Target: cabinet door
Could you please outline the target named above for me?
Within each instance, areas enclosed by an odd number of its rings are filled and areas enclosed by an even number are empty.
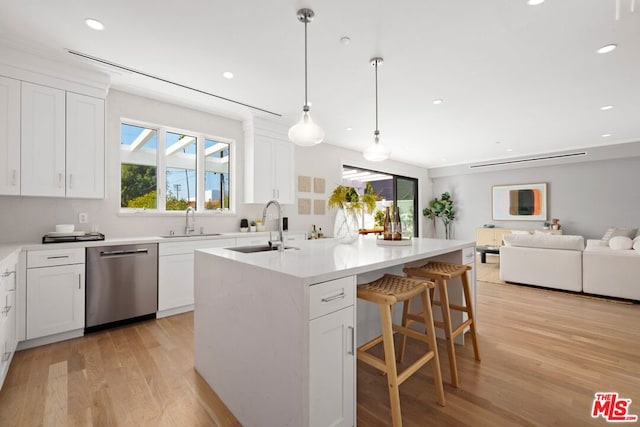
[[[16,195],[20,194],[20,81],[0,76],[0,194],[7,195]]]
[[[31,339],[82,328],[84,327],[85,299],[85,264],[76,264],[53,267],[27,269],[27,339]]]
[[[21,132],[21,195],[65,197],[65,91],[28,83],[22,81]]]
[[[158,274],[158,310],[165,310],[188,305],[194,304],[194,255],[192,250],[191,253],[166,256],[159,257]]]
[[[273,161],[272,142],[261,138],[257,138],[254,142],[254,179],[253,183],[254,189],[254,196],[253,203],[264,203],[275,198],[275,189],[273,183]]]
[[[104,198],[104,149],[105,133],[104,100],[68,92],[66,96],[66,196],[82,198]]]
[[[315,319],[309,322],[310,355],[309,366],[310,371],[309,388],[309,426],[353,426],[355,422],[355,350],[354,307],[350,306],[343,309]]]
[[[294,204],[294,165],[293,144],[287,142],[277,141],[273,141],[272,148],[274,162],[273,169],[273,177],[274,181],[273,185],[275,190],[275,198],[282,204]]]

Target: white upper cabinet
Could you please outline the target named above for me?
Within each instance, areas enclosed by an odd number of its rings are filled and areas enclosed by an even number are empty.
[[[65,91],[22,81],[21,136],[21,195],[40,196],[65,197]]]
[[[0,76],[0,194],[5,195],[20,195],[20,83],[18,80],[7,78]]]
[[[265,203],[273,199],[277,200],[282,204],[295,204],[294,161],[294,145],[288,141],[286,128],[282,124],[269,122],[255,118],[253,122],[245,123],[245,203]]]
[[[105,177],[104,164],[105,136],[105,109],[104,100],[78,94],[67,92],[66,109],[66,196],[80,198],[104,198]]]
[[[22,81],[21,132],[21,152],[20,159],[21,190],[20,194],[28,196],[91,198],[104,198],[105,107],[104,100]]]

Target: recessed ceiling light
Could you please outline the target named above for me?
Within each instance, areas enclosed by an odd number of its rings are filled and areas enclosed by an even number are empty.
[[[507,152],[511,152],[514,150],[511,148],[507,148],[506,150]]]
[[[227,71],[223,73],[223,77],[227,79],[232,79],[234,78],[234,74],[231,72]]]
[[[443,103],[444,102],[443,99],[434,99],[433,102],[434,105],[439,105]]]
[[[605,134],[602,134],[601,137],[603,138],[607,138],[611,136],[611,134],[607,134],[609,133]]]
[[[617,44],[610,44],[603,46],[596,51],[601,54],[608,53],[616,49],[617,48]]]
[[[348,131],[352,131],[352,128],[350,127],[346,127],[345,130]]]
[[[604,110],[609,110],[613,108],[613,106],[609,105],[605,106],[604,106],[600,108],[601,110],[606,111]]]
[[[544,2],[546,0],[527,0],[527,4],[533,6],[538,5]]]
[[[349,37],[345,36],[344,36],[340,38],[340,40],[341,44],[345,45],[345,46],[350,44],[351,40]]]
[[[97,31],[101,31],[105,28],[103,23],[97,20],[90,18],[86,18],[85,21],[86,25],[90,28]]]

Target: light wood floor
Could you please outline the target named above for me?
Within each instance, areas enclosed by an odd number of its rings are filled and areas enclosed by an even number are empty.
[[[478,317],[482,362],[475,362],[471,346],[457,347],[460,386],[457,390],[445,383],[447,406],[443,408],[436,404],[430,366],[424,367],[400,387],[404,426],[448,425],[499,426],[565,426],[606,425],[603,419],[592,420],[590,413],[594,392],[613,391],[633,400],[630,413],[640,414],[640,305],[630,305],[557,292],[499,283],[478,282]],[[185,314],[88,335],[84,337],[16,353],[0,397],[0,426],[145,426],[235,426],[239,424],[193,368],[193,315]],[[358,426],[389,426],[390,419],[385,377],[366,365],[358,364]],[[478,277],[495,282],[496,259],[489,256],[489,264],[478,266]],[[442,345],[440,350],[444,380],[449,380],[446,354]],[[420,344],[410,346],[407,359],[420,350]]]

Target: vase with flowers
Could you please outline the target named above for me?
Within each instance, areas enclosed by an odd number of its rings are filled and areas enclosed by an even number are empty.
[[[334,227],[334,238],[341,243],[352,243],[358,239],[359,234],[358,215],[364,211],[371,214],[375,209],[378,196],[371,185],[367,183],[361,196],[354,187],[339,185],[334,189],[328,201],[329,208],[337,208],[336,217]]]

